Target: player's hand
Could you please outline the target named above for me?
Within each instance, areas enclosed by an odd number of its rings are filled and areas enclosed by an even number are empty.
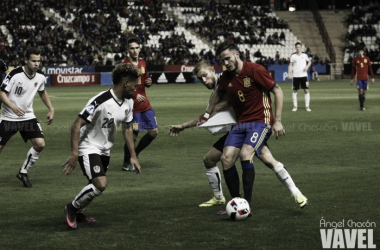
[[[135,157],[131,157],[130,159],[130,163],[133,168],[137,169],[136,175],[137,174],[141,174],[141,167],[139,163],[137,158]]]
[[[206,112],[198,118],[198,121],[197,126],[199,126],[204,123],[207,122],[210,117],[210,113]]]
[[[152,84],[152,79],[150,74],[148,78],[146,78],[145,82],[145,86],[149,88]]]
[[[137,100],[140,102],[145,102],[146,101],[146,97],[140,94],[139,93],[136,97],[136,101]]]
[[[373,77],[371,80],[371,84],[373,84],[375,80]]]
[[[184,130],[184,128],[180,125],[171,125],[169,126],[170,128],[169,135],[173,137],[178,136],[179,132]]]
[[[353,80],[350,80],[350,84],[352,87],[353,84]]]
[[[285,136],[285,129],[283,127],[282,123],[280,121],[276,120],[273,125],[272,134],[275,134],[276,138],[277,140],[279,136]]]
[[[292,74],[290,73],[288,73],[288,78],[289,80],[292,79]]]
[[[74,155],[69,156],[71,157],[66,158],[68,159],[62,164],[63,171],[65,175],[70,175],[72,173],[76,166],[78,161],[78,156]]]
[[[49,111],[47,115],[47,121],[44,123],[48,123],[46,124],[49,125],[53,122],[54,115],[54,111]]]
[[[15,114],[20,117],[24,116],[25,115],[25,111],[22,109],[16,106],[15,105],[12,109]]]

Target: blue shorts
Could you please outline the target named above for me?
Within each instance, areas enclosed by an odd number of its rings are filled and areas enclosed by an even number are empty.
[[[368,82],[368,80],[357,80],[357,89],[360,90],[367,90]]]
[[[224,146],[230,146],[235,147],[241,149],[244,143],[252,146],[255,150],[255,155],[260,156],[262,148],[266,143],[266,141],[270,138],[272,131],[272,126],[265,123],[259,122],[254,122],[250,123],[244,123],[236,125],[233,128],[229,133]]]
[[[136,134],[137,131],[137,133],[145,130],[154,129],[158,127],[154,110],[152,108],[148,110],[140,113],[134,113],[133,116],[133,130]]]

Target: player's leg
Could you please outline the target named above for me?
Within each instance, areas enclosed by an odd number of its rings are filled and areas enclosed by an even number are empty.
[[[79,215],[83,214],[83,210],[92,202],[95,197],[100,196],[105,189],[107,185],[106,172],[108,168],[109,161],[109,157],[101,156],[97,154],[90,154],[88,155],[80,156],[78,159],[79,164],[80,164],[82,171],[89,181],[89,184],[82,188],[82,189],[74,199],[73,201],[67,204],[65,208],[66,222],[70,228],[77,228],[77,216],[81,219],[88,217]],[[96,219],[90,218],[90,221],[87,220],[87,222],[94,222]]]
[[[293,107],[292,111],[294,112],[297,111],[298,104],[297,99],[297,92],[299,88],[299,83],[298,78],[293,78],[292,85],[292,91],[293,89],[292,94]]]
[[[360,106],[359,109],[361,111],[363,111],[364,103],[364,97],[363,93],[364,91],[363,89],[364,81],[358,80],[357,81],[358,97]]]
[[[305,96],[305,105],[306,111],[310,112],[311,111],[310,106],[310,100],[309,83],[307,77],[303,77],[302,80],[301,84],[301,88],[304,90]]]
[[[365,111],[364,103],[365,101],[366,92],[368,84],[368,83],[367,79],[366,81],[363,81],[361,90],[359,91],[361,91],[362,99],[362,106],[361,110],[364,111]]]
[[[273,156],[271,152],[267,146],[265,145],[262,149],[259,158],[268,168],[272,169],[277,177],[285,186],[290,191],[292,195],[295,199],[297,204],[302,208],[306,205],[307,205],[307,199],[296,186],[292,178],[282,163],[277,161]]]
[[[32,146],[27,153],[26,158],[18,173],[16,177],[22,181],[25,187],[33,187],[28,178],[28,172],[37,161],[41,153],[45,146],[45,141],[43,135],[42,130],[39,124],[36,119],[34,119],[29,121],[21,122],[20,132],[25,142],[30,139]]]
[[[232,198],[236,197],[240,197],[240,181],[238,173],[236,168],[235,163],[239,156],[241,148],[244,142],[245,136],[245,131],[237,124],[229,133],[226,139],[224,146],[222,155],[221,160],[223,167],[223,172],[226,184],[229,190],[231,197]]]
[[[140,139],[139,143],[136,148],[136,155],[138,156],[146,147],[150,145],[153,140],[157,137],[158,133],[158,128],[152,128],[154,129],[149,129],[147,133]]]
[[[247,123],[246,126],[247,133],[246,134],[245,140],[240,153],[240,157],[243,171],[243,179],[244,197],[251,205],[251,201],[255,175],[255,171],[253,161],[254,156],[257,155],[259,156],[262,148],[266,141],[271,135],[271,126],[264,123],[258,122],[254,122],[252,123]]]
[[[140,124],[144,130],[148,130],[148,131],[141,139],[138,144],[136,148],[136,155],[138,156],[144,149],[150,145],[153,140],[157,137],[158,133],[158,127],[154,110],[152,109],[151,109],[141,113],[141,123]]]
[[[201,207],[208,207],[218,205],[222,205],[226,202],[223,194],[221,182],[221,176],[217,163],[220,159],[222,154],[222,152],[214,147],[212,147],[204,157],[203,160],[204,164],[206,168],[206,175],[209,183],[212,189],[214,194],[213,198],[199,205]]]
[[[230,194],[231,198],[238,197],[240,197],[240,181],[237,169],[235,165],[235,163],[239,156],[240,150],[240,148],[237,148],[233,146],[226,146],[223,150],[223,155],[222,153],[221,161],[223,166],[223,170],[224,178]]]
[[[0,144],[0,153],[1,153],[6,144],[14,134],[18,132],[17,125],[17,123],[3,120],[0,119],[0,139],[1,137]]]

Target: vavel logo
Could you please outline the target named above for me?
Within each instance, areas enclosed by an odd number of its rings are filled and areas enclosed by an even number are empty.
[[[339,222],[331,222],[327,221],[322,217],[320,221],[320,232],[322,245],[323,249],[337,249],[335,248],[344,249],[376,249],[376,244],[374,244],[374,239],[373,230],[376,226],[376,223],[368,221],[364,222],[356,222],[352,220],[347,221],[343,220]]]

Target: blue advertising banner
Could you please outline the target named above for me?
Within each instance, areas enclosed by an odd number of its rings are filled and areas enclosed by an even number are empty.
[[[112,80],[112,73],[110,72],[102,72],[100,73],[101,75],[101,84],[102,86],[107,85],[113,85]]]
[[[46,86],[51,86],[50,81],[50,75],[53,74],[74,74],[79,73],[77,74],[84,73],[91,73],[95,72],[95,67],[93,66],[62,66],[52,67],[48,66],[46,67],[42,67],[41,70],[45,75],[47,80]]]
[[[268,67],[268,71],[274,71],[274,78],[276,82],[290,81],[292,80],[288,78],[288,66],[287,64],[285,65],[271,65]],[[308,79],[310,79],[310,75],[308,71]]]

